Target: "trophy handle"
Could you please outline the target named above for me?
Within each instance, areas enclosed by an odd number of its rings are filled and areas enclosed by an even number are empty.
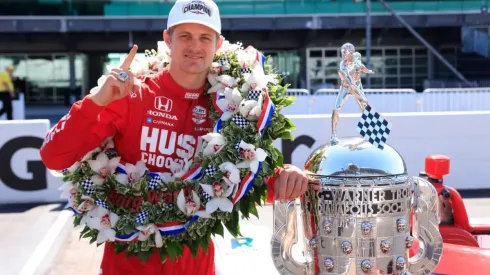
[[[297,214],[295,200],[286,203],[282,203],[276,200],[273,205],[273,232],[271,242],[271,252],[274,264],[280,275],[307,275],[307,263],[298,263],[292,256],[292,246],[297,243],[298,239],[297,218]]]
[[[414,195],[412,208],[414,212],[412,230],[412,234],[419,242],[419,249],[416,255],[409,258],[408,270],[413,274],[427,274],[436,269],[442,255],[443,241],[439,229],[440,218],[439,213],[439,206],[437,198],[437,192],[434,186],[426,180],[420,177],[413,177],[414,183]],[[407,246],[412,247],[408,244],[414,239],[407,239]]]

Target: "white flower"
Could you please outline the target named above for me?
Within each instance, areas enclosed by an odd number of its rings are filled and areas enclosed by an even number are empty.
[[[175,180],[175,178],[179,178],[183,176],[191,168],[192,162],[192,161],[183,159],[185,160],[179,161],[172,161],[169,168],[170,169],[170,173],[166,172],[167,173],[160,173],[159,175],[163,182],[167,183],[171,182]]]
[[[91,159],[93,154],[101,152],[103,150],[100,147],[96,147],[94,150],[90,151],[84,155],[84,156],[81,161],[84,162],[82,161],[86,161],[90,159]]]
[[[244,78],[246,82],[242,88],[243,89],[248,87],[247,91],[248,90],[260,90],[267,87],[267,85],[270,81],[272,78],[268,76],[266,76],[263,69],[261,65],[261,64],[256,63],[254,66],[252,73],[246,73],[244,74]]]
[[[226,141],[223,135],[219,133],[209,133],[203,136],[202,135],[203,141],[203,155],[206,156],[211,156],[221,151],[224,146],[226,143]]]
[[[62,192],[60,196],[61,199],[67,199],[71,200],[76,194],[77,192],[77,186],[75,185],[71,182],[65,182],[58,190],[62,191]]]
[[[200,210],[201,206],[200,198],[198,196],[195,191],[192,191],[192,197],[188,197],[186,198],[184,194],[184,190],[182,189],[179,193],[177,199],[177,205],[180,210],[187,216],[191,216],[196,215],[200,217],[207,218],[211,217],[209,214],[204,211]]]
[[[257,113],[257,108],[262,108],[259,106],[259,102],[258,102],[254,100],[245,100],[243,101],[242,101],[239,107],[239,111],[242,116],[248,120],[253,121],[254,121],[258,120],[258,116],[255,116],[256,111]]]
[[[218,75],[216,79],[225,87],[231,88],[237,84],[239,80],[240,79],[236,79],[231,76],[227,75]]]
[[[158,229],[155,224],[150,224],[146,225],[139,226],[136,228],[140,231],[138,236],[138,240],[141,241],[145,241],[153,234],[154,234],[156,247],[160,247],[159,248],[163,246],[163,242],[162,237],[159,230]]]
[[[217,104],[219,107],[223,112],[221,116],[221,120],[225,121],[230,119],[231,117],[239,111],[239,106],[243,99],[239,90],[237,89],[225,88],[224,94],[224,98],[217,101]]]
[[[250,170],[255,174],[257,174],[258,170],[259,162],[263,162],[266,158],[267,154],[263,149],[259,148],[255,148],[255,146],[251,144],[246,143],[242,140],[240,143],[240,148],[242,149],[240,153],[241,157],[245,160],[236,165],[237,168],[246,168],[250,167]]]
[[[219,82],[217,79],[218,76],[221,71],[221,65],[217,62],[213,62],[210,68],[207,78],[209,83],[213,86],[219,83]]]
[[[81,162],[77,161],[68,168],[66,168],[66,171],[71,174],[75,172],[80,168],[81,164]],[[61,174],[63,170],[59,171],[55,171]]]
[[[218,209],[222,210],[220,211],[231,212],[233,209],[233,203],[227,198],[232,194],[234,187],[227,184],[224,185],[220,182],[214,182],[213,185],[204,184],[200,184],[203,190],[213,198],[206,203],[206,212],[210,214],[214,212]]]
[[[118,164],[120,160],[120,157],[109,159],[107,155],[103,152],[100,152],[97,156],[95,160],[88,160],[87,162],[91,168],[96,174],[91,177],[91,179],[95,185],[101,185],[108,176],[112,175],[115,171]]]
[[[238,184],[240,183],[240,172],[236,166],[233,163],[229,162],[223,162],[219,167],[220,171],[225,172],[224,174],[224,178],[223,178],[229,185]]]
[[[133,186],[134,185],[138,183],[141,178],[145,173],[147,169],[144,162],[142,161],[138,161],[135,165],[128,163],[125,165],[126,174],[124,174],[120,173],[116,175],[116,179],[120,184]]]
[[[104,141],[101,147],[105,149],[110,149],[115,147],[113,138],[111,137],[110,137],[105,140]]]
[[[91,197],[86,195],[82,195],[80,204],[77,207],[77,209],[84,212],[93,210],[96,206],[94,199]]]
[[[184,159],[181,161],[173,161],[170,166],[169,168],[171,172],[171,173],[165,172],[167,173],[162,173],[161,172],[160,177],[164,183],[169,183],[175,180],[175,178],[181,178],[190,168],[192,164],[192,161]]]
[[[241,68],[251,68],[257,60],[258,52],[256,49],[251,46],[249,46],[244,50],[239,50],[237,54],[238,63],[243,67]]]
[[[241,48],[241,44],[240,43],[232,44],[227,40],[224,40],[222,43],[221,47],[217,50],[216,54],[222,54],[222,53],[226,54],[230,52],[235,52]]]
[[[262,112],[263,100],[263,94],[260,94],[258,98],[258,103],[257,105],[253,104],[254,105],[248,112],[244,117],[248,120],[253,121],[257,121],[259,118]]]
[[[97,242],[98,244],[102,243],[106,241],[115,241],[115,237],[116,233],[114,229],[113,229],[116,225],[119,219],[119,217],[114,213],[110,212],[106,209],[98,205],[94,213],[93,217],[88,218],[87,222],[87,226],[92,229],[95,229],[99,231],[97,238]]]
[[[158,41],[157,44],[157,52],[158,50],[157,58],[162,61],[165,62],[170,62],[170,59],[171,53],[170,49],[165,42],[166,41]]]

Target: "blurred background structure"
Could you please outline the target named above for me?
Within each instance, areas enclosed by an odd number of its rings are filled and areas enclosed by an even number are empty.
[[[224,35],[229,41],[242,41],[244,45],[250,44],[272,56],[275,67],[284,75],[291,88],[305,89],[311,94],[321,88],[336,88],[338,84],[337,68],[340,57],[339,47],[346,42],[352,42],[363,55],[363,62],[376,72],[363,87],[375,89],[408,88],[420,92],[428,88],[466,87],[466,85],[419,40],[413,35],[377,0],[327,0],[216,0],[222,12]],[[162,39],[162,33],[166,25],[166,17],[174,1],[161,0],[1,0],[0,8],[0,70],[11,64],[15,65],[14,77],[17,91],[25,94],[25,106],[46,105],[68,105],[88,92],[95,84],[107,64],[117,62],[121,54],[125,54],[134,42],[142,49],[156,48],[156,42]],[[490,86],[490,16],[487,12],[490,0],[389,0],[388,4],[474,86]],[[368,7],[370,19],[365,15]]]

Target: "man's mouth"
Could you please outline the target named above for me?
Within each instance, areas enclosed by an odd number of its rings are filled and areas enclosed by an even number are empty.
[[[186,58],[197,60],[202,59],[202,56],[192,55],[185,55]]]

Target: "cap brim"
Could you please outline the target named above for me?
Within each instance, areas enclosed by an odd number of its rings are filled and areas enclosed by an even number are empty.
[[[202,25],[207,27],[213,30],[219,34],[221,35],[221,31],[217,30],[215,27],[208,23],[198,20],[181,20],[183,21],[179,21],[167,26],[167,29],[171,28],[178,25],[188,23],[193,23]]]

